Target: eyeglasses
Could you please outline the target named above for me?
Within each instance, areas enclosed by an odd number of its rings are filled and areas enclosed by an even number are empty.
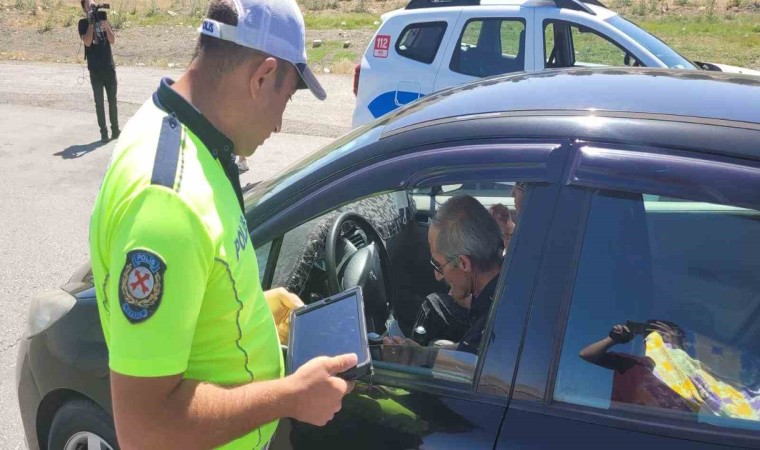
[[[437,263],[434,258],[431,257],[430,262],[434,269],[438,274],[443,275],[443,268],[447,265],[452,261],[456,259],[458,257],[453,257],[447,260],[445,263],[441,264]]]

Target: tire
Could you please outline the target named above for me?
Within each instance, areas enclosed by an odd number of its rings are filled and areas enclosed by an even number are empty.
[[[57,411],[52,422],[48,439],[48,450],[104,450],[109,449],[118,450],[118,447],[113,419],[96,404],[88,400],[74,400],[66,403]]]

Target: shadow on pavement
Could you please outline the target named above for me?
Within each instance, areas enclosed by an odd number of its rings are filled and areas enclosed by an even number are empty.
[[[98,140],[93,142],[88,144],[78,145],[74,145],[67,148],[60,152],[53,154],[56,156],[60,156],[64,159],[73,159],[81,157],[107,144]]]

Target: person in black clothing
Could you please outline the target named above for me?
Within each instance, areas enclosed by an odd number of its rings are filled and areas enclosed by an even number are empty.
[[[107,130],[104,106],[104,96],[103,91],[105,90],[109,105],[109,115],[111,127],[111,139],[117,139],[120,133],[117,108],[117,82],[111,46],[115,41],[115,35],[107,19],[99,20],[91,13],[94,3],[87,0],[80,0],[82,9],[87,17],[80,20],[78,26],[79,34],[85,46],[85,59],[87,60],[94,97],[97,117],[102,142],[108,142],[109,138]]]
[[[438,209],[429,229],[428,238],[431,254],[431,262],[437,280],[443,281],[450,286],[449,296],[463,309],[467,310],[466,330],[457,344],[452,344],[451,348],[461,351],[477,354],[492,303],[502,263],[502,236],[497,223],[485,207],[473,197],[464,195],[451,198]],[[413,340],[396,337],[384,338],[384,345],[416,345]]]

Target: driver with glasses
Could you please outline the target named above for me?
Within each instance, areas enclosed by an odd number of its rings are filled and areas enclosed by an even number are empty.
[[[486,208],[473,197],[465,195],[453,197],[445,202],[437,211],[429,230],[428,240],[432,257],[430,261],[438,281],[443,281],[450,286],[450,295],[458,305],[466,310],[466,330],[458,343],[451,343],[437,346],[477,354],[493,299],[502,262],[502,234],[495,220]],[[397,337],[386,337],[383,344],[410,345],[417,345],[413,340]]]

